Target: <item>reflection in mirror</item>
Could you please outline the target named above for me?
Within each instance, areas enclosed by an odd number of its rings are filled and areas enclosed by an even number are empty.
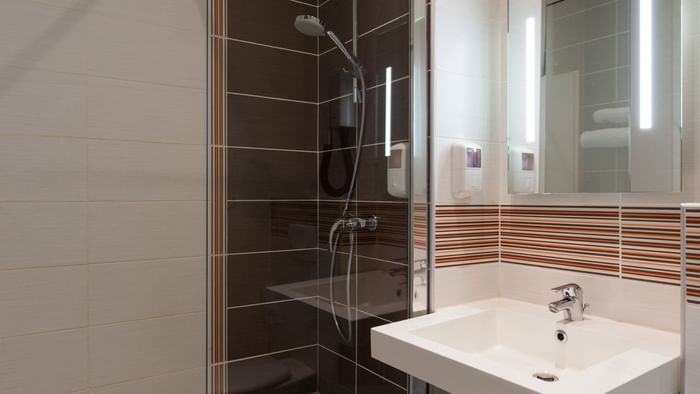
[[[680,127],[681,103],[680,80],[680,0],[510,0],[509,5],[508,59],[508,91],[509,193],[540,193],[680,191]]]

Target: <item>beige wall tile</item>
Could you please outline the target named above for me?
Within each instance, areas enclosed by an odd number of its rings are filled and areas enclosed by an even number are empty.
[[[3,15],[3,21],[0,25],[0,65],[77,73],[85,71],[86,48],[85,43],[85,9],[75,9],[59,8],[46,4],[42,4],[32,1],[5,0],[0,3],[0,15]]]
[[[206,393],[206,372],[205,368],[197,368],[180,372],[119,384],[96,388],[91,389],[90,394],[160,394],[164,393],[171,394],[202,394]]]
[[[136,321],[90,328],[90,386],[105,385],[193,368],[203,367],[205,363],[206,345],[205,333],[206,321],[206,313],[198,313],[171,317]]]
[[[121,18],[109,17],[94,12],[89,15],[87,32],[88,40],[88,74],[130,80],[196,88],[205,88],[205,69],[206,61],[205,38],[202,33],[143,23]]]
[[[204,202],[102,202],[104,203],[89,203],[89,214],[88,253],[90,262],[107,262],[201,256],[205,254],[205,231],[206,210]]]
[[[78,266],[21,270],[10,270],[0,271],[0,337],[5,337],[87,326],[87,265]]]
[[[83,203],[51,203],[38,202],[34,203],[0,203],[0,269],[40,267],[80,264],[86,261],[87,247],[86,243],[87,235],[87,211]]]
[[[685,393],[690,394],[697,392],[700,385],[700,307],[690,304],[686,306],[686,311],[685,354],[686,358],[685,365]]]
[[[0,135],[13,135],[86,136],[85,120],[86,116],[86,90],[84,77],[77,75],[5,66],[0,69]]]
[[[202,312],[206,311],[205,282],[205,257],[161,261],[147,261],[120,263],[95,264],[90,266],[90,321],[92,325],[162,316],[195,312]]]
[[[181,29],[191,30],[202,33],[206,32],[207,6],[206,0],[150,0],[146,1],[140,0],[97,0],[95,6],[96,11],[107,16],[116,17],[157,25],[161,25]]]
[[[142,141],[184,143],[204,145],[206,141],[205,129],[206,125],[205,110],[206,100],[204,88],[195,89],[96,77],[89,77],[88,82],[88,106],[87,121],[90,136],[95,138]]]
[[[0,391],[4,394],[70,393],[87,388],[88,353],[87,329],[77,329],[44,334],[17,337],[0,340]]]
[[[0,196],[0,200],[7,201],[84,201],[86,197],[87,145],[85,141],[61,138],[21,137],[0,137]]]
[[[91,142],[88,146],[88,196],[91,201],[110,200],[120,201],[167,200],[195,200],[204,201],[206,197],[206,151],[204,146],[191,146],[175,144],[132,143],[114,142]]]

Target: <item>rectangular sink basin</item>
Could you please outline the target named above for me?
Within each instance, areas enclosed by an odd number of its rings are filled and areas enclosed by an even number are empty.
[[[680,350],[680,338],[677,334],[590,316],[579,322],[561,322],[563,314],[552,314],[546,307],[507,299],[492,299],[444,309],[432,314],[374,328],[371,335],[372,356],[453,394],[468,393],[510,394],[529,393],[557,393],[674,394],[679,392]]]

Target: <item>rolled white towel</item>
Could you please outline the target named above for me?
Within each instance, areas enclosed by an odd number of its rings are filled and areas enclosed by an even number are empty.
[[[608,108],[596,110],[593,114],[593,118],[596,123],[610,123],[618,125],[623,124],[628,124],[629,120],[629,107],[621,107],[617,108]]]
[[[629,128],[607,128],[598,130],[584,131],[580,136],[580,146],[585,149],[592,148],[623,148],[629,146],[630,130]]]

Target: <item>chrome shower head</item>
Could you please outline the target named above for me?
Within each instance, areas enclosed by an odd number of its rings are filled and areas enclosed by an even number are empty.
[[[326,34],[325,26],[321,20],[316,17],[309,15],[300,15],[296,17],[294,24],[295,28],[301,33],[310,36],[316,36],[314,37],[322,36]]]

